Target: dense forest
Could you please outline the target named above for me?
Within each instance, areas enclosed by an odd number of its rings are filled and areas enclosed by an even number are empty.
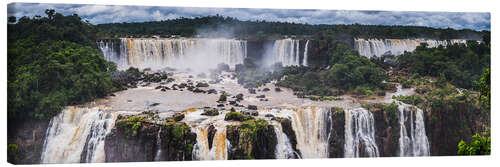
[[[47,17],[37,16],[33,18],[23,17],[18,20],[16,24],[8,24],[8,113],[9,119],[27,119],[31,118],[42,119],[49,119],[61,111],[64,106],[91,101],[97,97],[103,97],[113,89],[111,78],[108,72],[113,67],[110,62],[105,61],[101,53],[95,45],[97,29],[92,25],[83,21],[77,14],[65,16],[52,10],[46,10]]]
[[[455,30],[450,28],[446,29],[439,29],[427,27],[413,26],[399,26],[365,25],[356,24],[348,25],[327,25],[323,24],[317,25],[303,24],[283,22],[255,21],[242,21],[235,18],[217,15],[215,16],[210,16],[190,18],[181,18],[169,20],[151,22],[129,23],[118,23],[100,24],[96,26],[101,30],[97,35],[101,38],[106,38],[127,37],[132,36],[137,37],[159,35],[176,35],[186,37],[192,37],[197,35],[204,36],[218,36],[229,35],[233,37],[249,39],[271,39],[282,38],[283,35],[290,35],[299,36],[312,39],[342,39],[355,37],[362,38],[393,38],[397,39],[412,38],[452,39],[462,38],[475,39],[480,39],[483,34],[490,33],[487,31],[477,32],[469,29]]]

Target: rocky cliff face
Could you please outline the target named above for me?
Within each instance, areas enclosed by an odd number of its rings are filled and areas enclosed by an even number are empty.
[[[105,148],[106,158],[106,162],[134,162],[159,160],[164,161],[173,161],[192,160],[192,150],[196,140],[196,134],[192,133],[189,127],[182,123],[171,122],[164,124],[156,124],[133,118],[121,119],[117,120],[115,128],[111,132],[106,138]],[[158,154],[159,150],[161,153]]]
[[[23,121],[8,121],[8,144],[12,144],[12,147],[16,146],[16,148],[9,149],[8,156],[8,162],[15,164],[35,164],[40,163],[40,159],[43,149],[45,137],[46,130],[49,124],[49,120],[27,120]]]
[[[283,131],[288,137],[290,141],[291,146],[292,144],[293,151],[297,153],[300,158],[302,156],[300,150],[297,149],[297,138],[295,133],[292,127],[292,123],[290,119],[284,118],[280,118],[279,121],[283,129]]]
[[[451,156],[457,154],[457,145],[461,140],[470,141],[474,134],[484,132],[488,126],[490,126],[490,111],[482,111],[474,106],[475,105],[467,102],[458,102],[450,104],[433,104],[432,109],[427,109],[426,114],[425,125],[427,130],[427,134],[431,148],[431,156]]]
[[[272,125],[263,120],[252,120],[243,122],[241,126],[229,125],[227,131],[227,138],[231,145],[228,156],[228,159],[275,159],[275,150],[277,142],[277,138]]]
[[[330,129],[329,144],[328,143],[329,158],[340,158],[344,157],[344,153],[345,133],[345,112],[342,110],[331,110],[332,114],[332,122],[330,122],[332,125],[327,126],[333,129]]]
[[[391,157],[398,156],[399,141],[400,135],[400,126],[398,120],[398,110],[392,111],[384,107],[380,107],[380,108],[369,110],[373,113],[375,122],[375,132],[376,142],[379,149],[380,156],[385,157]],[[405,127],[410,127],[409,125]]]

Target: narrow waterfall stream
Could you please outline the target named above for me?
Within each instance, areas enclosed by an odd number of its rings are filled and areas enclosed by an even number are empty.
[[[280,125],[279,123],[274,125],[274,130],[277,136],[278,140],[276,147],[275,153],[276,159],[289,159],[300,158],[300,156],[294,151],[292,146],[288,137],[283,131],[281,124]]]
[[[97,107],[91,108],[86,108],[68,107],[51,120],[46,133],[46,138],[43,149],[41,160],[42,163],[67,163],[90,162],[104,162],[105,158],[104,147],[104,139],[113,127],[116,119],[116,115],[101,110]],[[85,151],[87,153],[82,155]]]
[[[161,136],[162,132],[162,128],[160,125],[160,129],[157,136],[156,142],[157,152],[156,152],[154,160],[157,161],[162,161],[161,156],[162,158],[162,152],[161,141],[162,143]]]
[[[303,66],[308,66],[308,61],[307,63],[308,57],[308,50],[309,40],[307,40],[305,44],[304,52],[303,56],[304,55],[302,63]]]
[[[345,144],[344,157],[378,157],[379,153],[378,148],[375,141],[374,118],[372,113],[367,110],[363,108],[358,108],[350,110],[345,110]]]
[[[409,105],[398,101],[398,105],[400,124],[400,133],[399,146],[400,148],[399,152],[399,156],[430,156],[430,148],[427,136],[426,136],[424,120],[424,114],[422,110],[414,106]],[[408,123],[410,127],[407,127]],[[409,133],[407,130],[409,128]]]

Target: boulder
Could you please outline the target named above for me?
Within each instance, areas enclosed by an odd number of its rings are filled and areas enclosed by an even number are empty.
[[[250,110],[257,110],[258,109],[256,105],[248,105],[247,109],[248,108]]]

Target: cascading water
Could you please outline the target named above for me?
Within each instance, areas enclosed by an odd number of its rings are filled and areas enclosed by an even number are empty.
[[[218,63],[223,63],[228,64],[231,68],[238,64],[242,64],[247,54],[246,41],[242,40],[228,39],[210,39],[194,38],[190,39],[158,38],[120,38],[120,48],[119,52],[114,49],[115,47],[113,41],[99,41],[98,46],[104,55],[106,60],[115,62],[119,69],[125,69],[129,67],[159,69],[167,67],[182,68],[194,68],[199,66],[204,67],[211,66],[215,67]]]
[[[44,146],[41,159],[41,163],[66,163],[89,162],[104,162],[105,158],[104,147],[104,139],[113,127],[116,119],[116,115],[101,110],[97,107],[93,108],[85,108],[67,107],[57,116],[52,119],[47,130]],[[82,158],[82,153],[86,150],[85,159]],[[88,149],[84,150],[86,145]]]
[[[156,142],[157,142],[156,144],[157,150],[154,160],[157,161],[161,161],[162,159],[161,160],[162,155],[162,151],[161,142],[162,142],[161,137],[162,132],[162,128],[161,126],[157,136]]]
[[[278,124],[280,123],[272,125],[274,126],[274,130],[277,136],[277,143],[275,153],[276,159],[289,159],[300,158],[296,152],[294,151],[292,146],[288,137],[283,131],[281,124]]]
[[[193,160],[228,160],[228,151],[230,146],[229,142],[226,138],[226,127],[216,127],[217,131],[214,137],[212,144],[212,148],[209,148],[208,133],[208,127],[198,127],[193,129],[197,136],[197,141],[193,149]]]
[[[216,116],[207,116],[201,115],[203,112],[203,108],[195,111],[186,113],[185,121],[191,128],[196,135],[196,143],[193,148],[193,160],[228,160],[228,151],[231,146],[229,142],[226,137],[226,126],[230,124],[224,120],[224,114],[220,114]],[[214,126],[216,131],[212,143],[212,147],[209,149],[208,130],[210,125]]]
[[[363,108],[355,108],[357,109],[346,110],[345,117],[345,136],[344,157],[358,157],[362,156],[373,157],[378,157],[379,153],[378,148],[375,141],[374,118],[372,114],[367,110]]]
[[[301,109],[295,110],[281,110],[279,114],[284,117],[290,118],[292,122],[292,129],[295,131],[297,140],[297,148],[301,153],[303,158],[328,158],[328,140],[329,134],[328,121],[331,121],[329,111],[327,108],[311,107]]]
[[[303,66],[308,66],[308,61],[307,63],[308,55],[308,48],[309,40],[307,40],[305,46],[304,50],[304,54],[302,55],[304,55],[302,63]]]
[[[422,43],[426,43],[430,47],[446,46],[456,44],[465,44],[466,40],[459,39],[447,40],[441,40],[419,39],[353,39],[355,40],[354,44],[354,48],[358,51],[360,55],[368,57],[379,57],[385,54],[389,54],[398,55],[402,54],[406,51],[411,51],[415,50],[417,46],[418,46]]]
[[[283,39],[281,40],[276,40],[274,43],[271,55],[273,57],[269,60],[272,61],[268,64],[270,65],[281,62],[283,66],[296,66],[300,65],[299,46],[300,43],[299,40],[289,39]]]
[[[399,152],[400,156],[430,156],[429,144],[427,136],[426,136],[424,120],[424,115],[422,110],[416,107],[397,101],[398,105],[400,124],[400,134],[399,145],[400,149]],[[408,124],[410,125],[409,130],[410,130],[409,135],[406,126]]]

